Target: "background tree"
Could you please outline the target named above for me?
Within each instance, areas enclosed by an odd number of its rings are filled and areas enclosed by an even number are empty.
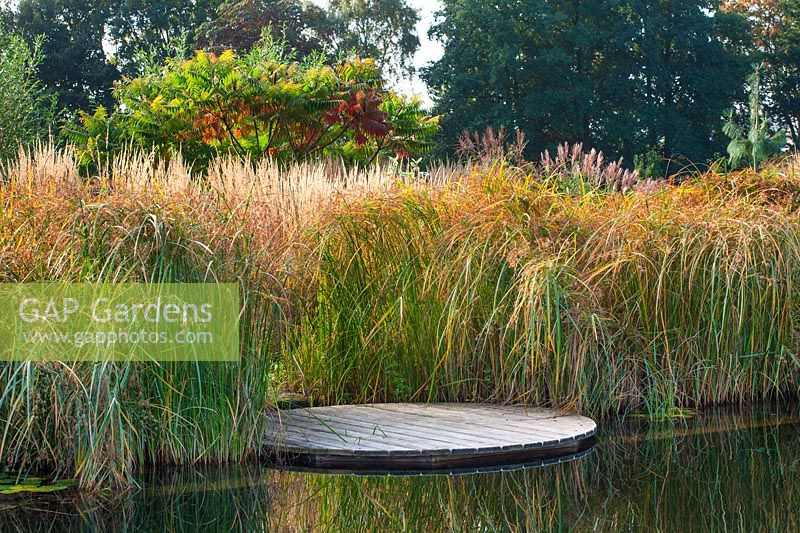
[[[67,109],[88,108],[91,102],[111,103],[111,86],[119,76],[117,69],[107,61],[103,46],[106,35],[105,29],[114,3],[110,0],[21,0],[14,14],[14,27],[31,45],[39,35],[45,36],[41,48],[42,59],[38,68],[39,78],[45,87],[57,95],[59,106]]]
[[[186,49],[194,44],[198,27],[216,16],[216,11],[222,0],[121,0],[114,5],[108,24],[109,34],[116,48],[114,54],[118,60],[120,69],[127,75],[138,74],[137,56],[140,51],[153,52],[155,60],[164,60],[168,50],[176,44]]]
[[[781,117],[781,125],[789,129],[794,147],[800,146],[800,0],[786,0],[780,4],[784,10],[786,31],[781,32],[776,39],[776,48],[774,57],[772,61],[774,84],[774,112]]]
[[[800,139],[800,35],[800,0],[727,0],[723,5],[727,11],[739,14],[748,20],[755,47],[755,59],[764,63],[762,82],[764,105],[773,121],[772,126],[784,128],[790,133],[793,143],[796,147]]]
[[[749,59],[741,53],[746,46],[740,38],[748,34],[741,17],[720,12],[718,2],[705,0],[644,0],[631,3],[635,20],[641,31],[632,51],[637,63],[631,74],[636,81],[636,93],[631,104],[638,114],[646,146],[659,146],[667,158],[685,158],[694,163],[702,163],[725,152],[726,141],[718,117],[734,102],[744,100],[744,81],[750,69]]]
[[[442,143],[450,149],[463,130],[481,131],[487,126],[504,126],[510,130],[518,129],[524,132],[528,141],[528,154],[533,156],[562,142],[585,142],[592,145],[604,144],[603,136],[613,138],[618,149],[624,144],[619,138],[637,126],[628,106],[633,91],[626,62],[635,33],[630,14],[620,2],[613,0],[586,1],[546,0],[499,1],[489,6],[479,0],[445,0],[438,24],[431,30],[431,35],[443,42],[445,50],[442,58],[423,73],[436,102],[436,112],[442,115]]]
[[[430,32],[445,45],[444,57],[428,69],[424,76],[432,90],[437,112],[442,114],[443,143],[451,147],[462,130],[481,130],[488,125],[522,129],[529,141],[529,155],[534,155],[563,141],[599,147],[632,163],[634,155],[656,148],[666,156],[678,154],[700,162],[724,151],[725,144],[718,118],[734,100],[743,96],[743,81],[749,67],[741,52],[739,16],[720,16],[715,2],[702,0],[600,0],[596,1],[502,0],[489,6],[477,0],[445,0],[438,24]]]
[[[404,76],[408,77],[413,73],[412,60],[420,44],[415,28],[419,18],[417,11],[403,0],[330,0],[329,13],[334,29],[332,35],[334,48],[339,51],[354,49],[359,56],[374,58],[385,74],[392,77]]]
[[[261,40],[263,31],[268,30],[273,38],[283,41],[301,57],[316,51],[325,51],[329,46],[332,29],[326,12],[321,8],[308,2],[300,2],[289,0],[236,0],[226,2],[219,6],[215,17],[198,28],[196,47],[219,52],[229,49],[240,52],[249,50]]]

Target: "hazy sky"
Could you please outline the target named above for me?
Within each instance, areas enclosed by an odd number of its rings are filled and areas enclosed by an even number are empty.
[[[417,26],[417,32],[420,38],[421,45],[415,57],[414,63],[416,67],[420,67],[424,66],[428,63],[441,57],[442,53],[442,49],[439,43],[429,40],[428,35],[428,30],[433,21],[433,15],[441,7],[440,0],[406,0],[410,5],[419,11],[421,19]],[[402,80],[397,83],[397,87],[404,92],[414,93],[422,95],[426,103],[430,103],[426,86],[417,76],[412,81]],[[323,6],[327,4],[327,0],[311,0]]]

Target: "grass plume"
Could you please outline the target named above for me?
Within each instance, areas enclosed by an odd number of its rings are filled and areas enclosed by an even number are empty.
[[[79,479],[82,488],[129,486],[142,465],[244,461],[261,455],[275,393],[284,389],[304,393],[319,403],[428,400],[514,402],[571,408],[596,416],[638,410],[658,418],[685,407],[796,396],[800,374],[798,323],[800,316],[800,176],[796,162],[732,174],[708,173],[677,186],[643,187],[622,195],[587,184],[577,187],[540,168],[515,169],[508,166],[438,168],[419,181],[381,168],[348,171],[333,163],[279,167],[231,159],[213,162],[206,178],[193,178],[177,156],[167,167],[148,155],[132,154],[114,159],[92,180],[82,179],[72,153],[41,146],[4,168],[0,180],[0,281],[218,281],[239,283],[244,304],[241,364],[0,363],[0,466],[19,471],[50,470]]]

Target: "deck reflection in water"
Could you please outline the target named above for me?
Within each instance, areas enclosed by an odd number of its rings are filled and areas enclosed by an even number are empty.
[[[78,530],[189,531],[319,530],[323,531],[574,530],[653,530],[674,531],[705,530],[800,530],[800,455],[800,421],[794,418],[796,407],[762,409],[748,414],[725,412],[703,414],[691,420],[652,424],[636,420],[601,430],[595,452],[569,462],[534,469],[455,476],[378,476],[322,475],[305,472],[267,470],[255,468],[182,470],[151,476],[142,490],[112,502],[84,495],[0,500],[0,531]]]

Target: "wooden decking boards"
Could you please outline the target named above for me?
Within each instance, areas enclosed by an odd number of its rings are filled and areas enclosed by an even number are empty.
[[[554,458],[579,452],[594,435],[597,425],[589,418],[548,409],[519,406],[503,406],[476,404],[375,404],[308,408],[279,411],[276,415],[269,434],[269,444],[275,455],[319,467],[402,469],[452,467],[472,467],[495,463],[504,464]]]

